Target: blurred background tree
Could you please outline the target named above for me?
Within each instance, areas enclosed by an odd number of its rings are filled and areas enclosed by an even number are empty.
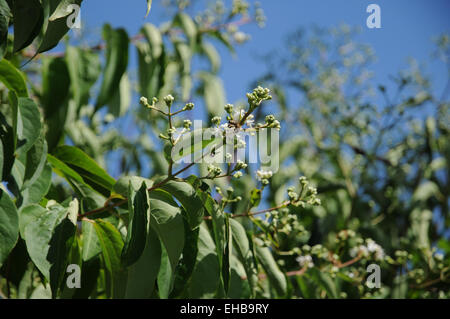
[[[213,198],[225,204],[233,234],[245,243],[237,242],[228,265],[230,269],[230,287],[225,296],[217,281],[227,276],[217,270],[225,261],[213,250],[224,243],[210,218],[192,240],[202,236],[211,241],[198,241],[202,251],[188,281],[184,281],[185,259],[177,268],[178,282],[189,283],[169,290],[159,278],[159,287],[144,297],[327,298],[448,298],[450,270],[449,164],[449,84],[439,93],[433,75],[427,76],[420,62],[411,61],[411,67],[398,72],[394,64],[390,82],[380,84],[373,79],[376,53],[361,41],[356,28],[343,25],[335,28],[304,28],[291,34],[281,47],[270,54],[272,38],[266,38],[266,46],[259,48],[258,72],[244,68],[239,72],[253,80],[252,86],[262,85],[271,89],[274,101],[262,105],[254,112],[255,122],[262,122],[273,113],[281,123],[280,169],[274,173],[266,187],[260,186],[255,165],[248,165],[244,177],[207,180]],[[52,47],[43,44],[49,29],[43,22],[49,15],[48,10],[36,17],[38,32],[21,44],[7,32],[8,41],[2,43],[3,64],[23,69],[31,96],[42,115],[42,136],[35,152],[45,158],[39,178],[30,178],[29,160],[23,155],[4,159],[2,186],[8,189],[20,213],[31,203],[46,205],[53,200],[67,207],[72,197],[80,200],[80,216],[92,213],[120,197],[119,189],[111,186],[121,177],[140,176],[154,180],[167,172],[169,165],[158,135],[170,127],[165,117],[138,104],[139,97],[157,97],[164,106],[164,96],[172,94],[178,103],[196,102],[196,107],[189,119],[210,120],[225,113],[224,107],[229,101],[226,82],[241,81],[223,76],[227,68],[233,68],[228,56],[239,55],[239,45],[251,40],[245,29],[266,24],[260,5],[243,1],[213,2],[206,6],[201,1],[162,1],[153,3],[150,15],[162,14],[161,24],[145,23],[134,33],[105,24],[102,28],[102,41],[97,33],[82,29],[81,38],[63,40],[53,51],[36,55]],[[26,237],[21,235],[13,251],[1,268],[1,289],[11,297],[48,297],[42,278],[27,252]],[[77,293],[62,291],[60,297],[117,297],[105,284],[108,270],[103,258],[82,261],[83,267],[101,267],[87,289]],[[13,101],[6,85],[0,88],[3,145],[8,145],[14,118],[10,107]],[[75,164],[60,151],[63,144],[79,148],[97,162],[92,171]],[[437,37],[434,59],[441,62],[447,82],[449,77],[449,35]],[[118,208],[115,216],[102,211],[95,216],[115,225],[125,241],[128,215]],[[368,265],[373,263],[381,266],[381,290],[366,286]],[[198,177],[208,175],[205,164],[182,175],[195,173]],[[56,45],[61,39],[50,34],[51,43]],[[102,171],[97,177],[98,167],[104,167],[112,177]],[[236,100],[235,107],[243,106],[247,101]],[[239,97],[248,90],[241,86]],[[178,128],[184,124],[181,120],[174,123]]]

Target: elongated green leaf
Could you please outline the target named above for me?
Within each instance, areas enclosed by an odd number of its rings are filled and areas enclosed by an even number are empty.
[[[203,204],[201,200],[197,194],[195,190],[189,183],[183,182],[170,181],[160,188],[164,190],[171,194],[181,203],[187,214],[187,219],[191,228],[194,229],[198,227],[202,221],[204,213],[203,208]]]
[[[220,267],[215,245],[213,240],[211,237],[205,224],[203,223],[199,228],[198,249],[197,260],[188,289],[190,298],[212,298],[216,296],[216,293],[220,285]]]
[[[182,215],[181,210],[170,194],[162,190],[157,189],[149,193],[150,197],[151,217],[150,227],[154,229],[163,244],[169,258],[172,275],[171,282],[171,287],[174,278],[173,274],[179,261],[184,245],[185,234],[183,218]]]
[[[54,171],[59,175],[65,178],[69,177],[78,181],[79,182],[83,183],[83,179],[79,174],[57,158],[49,154],[47,154],[47,159],[48,161],[51,165]]]
[[[233,241],[238,253],[237,254],[244,267],[251,291],[252,296],[254,296],[257,283],[258,279],[256,266],[254,262],[254,258],[245,229],[244,228],[241,223],[240,223],[234,219],[230,219],[230,224],[233,235]]]
[[[125,298],[150,298],[152,295],[161,262],[161,243],[155,231],[150,229],[144,250],[137,262],[130,266],[128,270],[127,286],[126,291]]]
[[[15,155],[15,132],[14,128],[9,125],[6,119],[2,113],[0,113],[0,139],[2,143],[2,150],[3,148],[2,157],[3,166],[2,175],[2,180],[5,180],[9,178],[12,169],[16,158]]]
[[[34,203],[40,202],[43,197],[47,194],[51,186],[52,170],[50,165],[46,164],[43,169],[40,175],[35,182],[22,191],[22,201],[20,204],[21,207],[29,204]]]
[[[230,286],[227,294],[228,298],[245,298],[247,299],[251,297],[251,290],[249,286],[249,281],[245,279],[246,277],[246,273],[244,267],[235,255],[230,255]]]
[[[44,137],[41,133],[41,135],[27,153],[25,173],[24,174],[24,179],[22,187],[23,190],[29,187],[38,180],[39,177],[41,176],[47,161],[47,145]]]
[[[47,51],[55,47],[66,33],[70,30],[69,25],[75,21],[75,19],[79,13],[79,7],[81,4],[82,0],[62,0],[56,9],[50,17],[48,21],[48,24],[37,52],[39,53]],[[69,7],[69,5],[75,5],[78,7]],[[74,10],[69,10],[71,8]]]
[[[212,74],[204,72],[198,74],[202,81],[203,85],[203,92],[205,101],[208,111],[211,116],[220,116],[223,111],[223,106],[225,105],[226,101],[225,93],[222,81],[219,78]]]
[[[19,231],[19,223],[18,214],[15,206],[13,202],[7,193],[2,189],[0,189],[0,253],[0,266],[2,265],[15,245],[18,239]]]
[[[15,91],[18,97],[28,97],[28,92],[24,76],[12,63],[4,59],[0,60],[0,81],[3,82],[8,89]]]
[[[0,0],[0,60],[3,58],[7,45],[8,30],[10,18],[11,18],[11,13],[10,8],[7,3],[6,0]]]
[[[227,295],[230,287],[231,267],[230,261],[232,254],[232,232],[230,226],[230,220],[229,215],[226,215],[225,220],[225,245],[223,253],[224,258],[223,259],[222,267],[221,271],[223,280],[223,284],[226,296]]]
[[[159,297],[162,299],[166,299],[169,298],[169,294],[171,293],[174,282],[172,269],[169,257],[166,250],[163,245],[161,248],[161,261],[160,268],[158,272],[157,281]]]
[[[201,48],[201,52],[207,57],[209,61],[211,66],[211,71],[216,74],[219,70],[221,65],[221,61],[220,56],[215,47],[211,44],[207,42],[206,42],[202,44]]]
[[[147,9],[145,17],[147,17],[149,14],[151,9],[152,1],[153,0],[147,0]]]
[[[44,15],[42,6],[39,0],[15,0],[12,7],[12,11],[14,19],[14,53],[24,48],[30,44],[39,33],[44,21]]]
[[[326,273],[322,272],[318,269],[313,267],[310,271],[312,274],[314,281],[322,288],[326,291],[328,297],[331,298],[339,298],[339,294],[338,294],[336,285],[333,279]]]
[[[254,243],[255,241],[254,249],[255,247],[256,257],[263,267],[268,277],[269,281],[280,297],[284,296],[287,290],[287,286],[286,279],[284,275],[280,270],[274,259],[272,254],[268,247],[263,247],[263,244],[261,240],[255,237]]]
[[[75,293],[72,297],[74,299],[87,299],[91,294],[96,286],[100,273],[100,266],[101,262],[100,255],[96,257],[91,259],[87,261],[82,262],[81,283],[81,288],[77,289]]]
[[[195,23],[190,16],[183,12],[179,12],[181,13],[178,13],[174,20],[174,25],[176,26],[180,26],[184,32],[192,48],[193,48],[196,42],[197,31],[197,27]]]
[[[99,240],[102,250],[102,254],[106,269],[107,279],[107,289],[108,295],[114,297],[116,294],[116,286],[122,271],[120,259],[120,255],[123,247],[123,241],[119,232],[111,223],[98,219],[92,222],[93,224]]]
[[[145,247],[149,228],[150,214],[150,205],[147,188],[149,187],[143,182],[138,190],[134,189],[130,181],[128,194],[129,216],[129,222],[127,236],[121,257],[122,257],[122,261],[125,266],[129,266],[137,261],[141,255]]]
[[[128,62],[128,49],[129,41],[127,33],[124,29],[112,29],[107,23],[103,29],[103,36],[106,42],[106,64],[104,68],[103,77],[99,95],[98,96],[96,104],[96,109],[98,109],[109,102],[114,95],[114,93],[119,86],[120,81],[126,69]]]
[[[191,278],[196,262],[198,250],[199,227],[194,230],[190,230],[189,224],[188,224],[186,219],[184,220],[185,228],[185,244],[183,249],[182,258],[176,269],[174,282],[173,289],[171,293],[170,298],[182,297],[186,294],[187,286],[186,284]]]
[[[116,183],[113,187],[113,192],[114,192],[123,196],[126,197],[128,196],[129,186],[131,182],[132,187],[137,190],[141,187],[143,182],[145,182],[147,186],[147,187],[151,187],[153,183],[154,182],[149,179],[148,179],[138,176],[123,176],[118,179]]]
[[[38,108],[34,101],[28,98],[24,98],[20,97],[18,100],[18,110],[19,114],[17,128],[17,150],[18,154],[23,154],[27,153],[38,139],[39,139],[42,126],[40,115]]]
[[[89,100],[91,88],[97,80],[101,72],[101,67],[99,55],[87,50],[70,46],[66,49],[66,58],[69,74],[72,94],[75,101],[77,111],[79,111],[80,107],[87,104]]]
[[[20,211],[19,218],[19,224],[20,234],[22,238],[25,238],[25,227],[32,221],[36,220],[42,215],[48,212],[47,209],[37,204],[32,204],[22,208]]]
[[[0,140],[0,175],[2,178],[3,174],[4,158],[4,154],[3,143],[1,139]]]
[[[65,59],[60,57],[55,58],[51,57],[43,58],[42,73],[42,95],[41,100],[46,118],[50,118],[59,111],[59,109],[66,106],[65,103],[68,96],[69,90],[71,83],[69,75],[68,66]]]
[[[90,260],[100,254],[102,249],[95,229],[93,223],[83,220],[82,223],[82,260],[86,262]]]
[[[163,42],[161,34],[158,28],[152,24],[148,23],[147,23],[141,28],[141,32],[144,36],[147,41],[150,50],[150,54],[154,60],[158,59],[161,55],[163,51]]]
[[[126,113],[131,103],[131,90],[132,90],[129,78],[126,72],[122,77],[119,84],[119,88],[117,89],[113,98],[108,105],[110,114],[116,117],[120,117]]]
[[[78,212],[78,203],[75,199],[68,208],[62,206],[58,204],[53,205],[48,208],[47,212],[43,213],[37,212],[34,219],[26,224],[24,234],[28,252],[33,262],[47,280],[49,280],[53,296],[55,296],[66,271],[67,261],[68,255],[72,246],[76,229],[76,219]]]
[[[225,225],[225,218],[224,213],[214,199],[209,195],[203,192],[202,191],[199,195],[203,202],[205,208],[208,213],[212,218],[213,229],[215,245],[216,245],[216,250],[219,261],[220,266],[222,270],[223,258],[223,253],[225,245],[225,232],[226,234]]]
[[[82,177],[84,181],[102,194],[108,196],[115,182],[113,178],[107,174],[105,170],[100,167],[95,161],[82,151],[76,147],[64,145],[56,148],[53,154],[55,157],[77,172]]]

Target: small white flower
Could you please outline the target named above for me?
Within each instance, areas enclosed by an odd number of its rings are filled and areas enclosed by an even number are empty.
[[[236,147],[239,148],[246,148],[246,143],[244,139],[242,139],[238,138],[237,144]]]
[[[257,170],[256,175],[257,175],[257,179],[259,180],[266,179],[270,179],[272,177],[273,173],[272,171]]]
[[[435,259],[439,261],[443,261],[444,257],[445,256],[441,253],[435,253],[434,258],[435,256]]]
[[[254,118],[253,114],[250,114],[246,119],[245,124],[249,127],[247,128],[252,128],[254,123]]]
[[[296,259],[296,260],[299,264],[301,268],[306,267],[312,268],[314,265],[312,258],[310,255],[306,255],[304,256],[298,256]]]
[[[235,178],[239,178],[242,177],[243,173],[242,175],[242,172],[238,171],[239,172],[234,173],[233,177]]]

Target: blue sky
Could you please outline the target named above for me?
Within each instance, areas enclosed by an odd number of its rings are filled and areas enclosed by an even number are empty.
[[[249,88],[250,82],[263,73],[264,65],[255,57],[283,45],[286,34],[300,27],[308,27],[314,25],[323,27],[334,26],[343,23],[353,26],[360,26],[362,31],[357,40],[370,45],[374,48],[377,60],[374,66],[376,84],[385,83],[389,75],[395,74],[399,69],[406,67],[407,58],[412,57],[420,61],[428,62],[434,46],[431,38],[445,32],[450,32],[450,20],[448,16],[450,9],[450,1],[444,0],[371,0],[260,0],[261,5],[265,12],[267,19],[266,27],[262,29],[252,25],[242,28],[253,37],[249,42],[239,47],[234,58],[223,49],[221,76],[225,84],[228,100],[232,102],[243,97]],[[157,25],[163,21],[165,12],[159,0],[154,0],[150,16],[144,19],[146,4],[145,0],[126,1],[122,0],[84,0],[81,13],[85,29],[96,33],[93,38],[100,38],[100,27],[107,22],[116,27],[125,27],[130,35],[136,34],[144,22],[150,22]],[[372,3],[377,3],[381,8],[382,29],[368,29],[365,25],[368,14],[365,8]],[[436,81],[438,89],[444,87],[445,72],[439,64],[429,64],[427,69]],[[131,52],[131,66],[133,67],[135,52]],[[200,6],[209,2],[204,0],[197,0]]]

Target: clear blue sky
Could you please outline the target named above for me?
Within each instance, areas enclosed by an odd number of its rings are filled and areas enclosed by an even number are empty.
[[[265,29],[260,29],[255,26],[247,26],[242,29],[251,35],[251,41],[237,48],[237,58],[232,58],[224,49],[222,57],[223,61],[221,75],[225,85],[229,102],[242,98],[256,76],[262,74],[263,64],[255,57],[282,45],[286,34],[301,26],[306,27],[314,25],[325,27],[344,23],[354,26],[360,26],[362,30],[359,40],[372,46],[378,59],[374,67],[376,84],[385,82],[389,75],[406,66],[407,57],[413,57],[420,61],[428,61],[433,48],[432,37],[445,32],[450,32],[450,0],[371,0],[260,0],[267,18],[267,23]],[[84,0],[81,14],[87,30],[96,32],[95,38],[99,37],[102,24],[108,22],[115,27],[125,27],[131,35],[136,34],[144,22],[148,21],[157,25],[164,20],[164,11],[160,0],[153,0],[152,10],[148,18],[144,19],[146,0]],[[365,8],[371,3],[377,3],[381,8],[382,29],[368,29],[365,25],[368,14]],[[444,85],[445,70],[437,65],[428,65],[430,72],[436,80],[439,89]],[[208,4],[207,0],[197,0],[199,6]],[[132,68],[135,58],[135,52],[131,52]]]

